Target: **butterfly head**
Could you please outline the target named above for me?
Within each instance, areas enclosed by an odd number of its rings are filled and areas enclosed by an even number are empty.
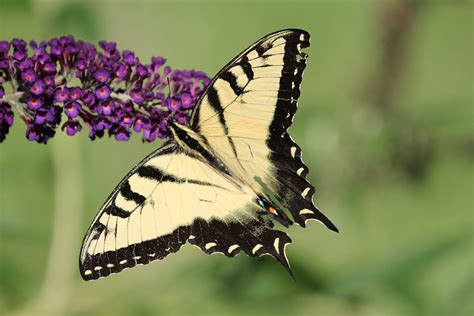
[[[185,148],[190,147],[190,142],[197,137],[196,133],[191,130],[187,127],[176,122],[172,120],[168,121],[168,126],[171,132],[173,138],[175,142],[183,148]]]
[[[197,133],[187,126],[179,123],[175,121],[170,120],[168,123],[169,129],[175,142],[181,147],[189,152],[200,152],[206,150],[202,137]]]

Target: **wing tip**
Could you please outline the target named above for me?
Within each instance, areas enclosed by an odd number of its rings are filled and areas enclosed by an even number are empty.
[[[317,216],[319,221],[320,221],[329,229],[337,233],[339,233],[339,229],[333,224],[331,220],[320,211],[318,210],[320,209],[316,209],[316,216]]]
[[[317,219],[322,222],[326,227],[327,228],[332,231],[338,233],[340,232],[338,228],[325,216],[321,213],[319,213],[323,216]]]
[[[303,224],[300,225],[304,228],[307,221],[311,220],[315,220],[321,223],[327,228],[332,231],[338,233],[340,232],[336,225],[332,223],[333,222],[318,209],[319,208],[314,207],[314,209],[305,209],[301,210],[299,214],[302,219]]]
[[[292,39],[295,40],[295,46],[297,42],[298,43],[302,44],[302,48],[310,47],[310,33],[305,30],[297,28],[285,28],[287,29],[282,29],[268,34],[264,36],[252,45],[249,47],[252,47],[257,44],[273,38],[291,36],[296,36]]]
[[[270,36],[281,33],[290,32],[300,34],[304,34],[309,40],[310,35],[309,32],[303,29],[297,28],[285,28],[271,33],[266,36]]]

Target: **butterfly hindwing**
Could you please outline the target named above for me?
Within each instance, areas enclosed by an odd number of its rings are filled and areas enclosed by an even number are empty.
[[[240,186],[202,161],[184,152],[174,144],[157,151],[138,164],[120,183],[105,203],[90,227],[83,242],[80,260],[80,269],[82,277],[86,280],[95,279],[119,272],[126,268],[164,258],[170,254],[176,252],[188,241],[202,249],[205,253],[221,252],[230,257],[234,256],[242,250],[252,256],[265,253],[272,255],[289,269],[283,246],[290,241],[285,233],[272,229],[273,225],[266,214],[257,203],[258,197],[247,186]],[[274,241],[277,237],[279,241],[277,248],[262,248],[270,239]]]
[[[302,50],[309,46],[309,34],[301,30],[284,30],[264,37],[235,58],[214,78],[193,114],[191,125],[220,159],[243,181],[251,185],[254,190],[271,200],[271,196],[263,189],[266,185],[282,207],[290,212],[296,222],[303,226],[308,219],[317,219],[333,230],[338,230],[314,205],[312,199],[314,188],[306,179],[308,169],[301,159],[301,149],[291,138],[287,131],[293,120],[300,94],[300,86],[307,56]]]

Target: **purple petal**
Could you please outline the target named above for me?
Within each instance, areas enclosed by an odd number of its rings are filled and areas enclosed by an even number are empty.
[[[143,97],[142,90],[139,88],[135,88],[130,91],[130,96],[134,102],[139,103],[141,103],[143,101]]]
[[[66,115],[70,118],[74,118],[78,116],[80,108],[81,108],[80,104],[76,102],[71,102],[67,104],[64,109]]]
[[[98,109],[98,113],[108,116],[112,114],[114,111],[116,107],[115,103],[112,101],[107,100],[100,102],[100,103],[97,109]]]
[[[107,99],[110,96],[111,90],[107,85],[103,85],[99,87],[96,90],[95,94],[98,99],[103,100]]]
[[[82,89],[78,87],[75,87],[70,89],[70,99],[74,101],[75,101],[81,98],[83,94]]]
[[[66,134],[69,136],[73,136],[78,132],[82,130],[82,126],[80,125],[79,121],[73,120],[69,120],[65,122],[61,128],[64,132],[64,129],[66,129]]]
[[[58,89],[54,94],[54,98],[56,101],[57,102],[62,103],[66,102],[69,98],[70,94],[68,88]]]
[[[128,141],[130,138],[130,134],[128,130],[123,127],[121,127],[117,129],[114,134],[116,140],[121,141]]]
[[[108,71],[104,69],[101,69],[97,71],[94,76],[97,81],[103,83],[107,82],[109,80],[110,76],[110,75]]]
[[[44,89],[44,83],[42,81],[38,80],[34,82],[30,89],[30,91],[32,94],[39,95],[43,93]]]
[[[28,100],[27,103],[27,107],[32,110],[36,110],[40,108],[43,104],[43,102],[40,97],[35,96],[31,96]]]
[[[194,102],[193,97],[190,92],[183,92],[180,96],[181,102],[183,109],[188,109],[192,108]]]

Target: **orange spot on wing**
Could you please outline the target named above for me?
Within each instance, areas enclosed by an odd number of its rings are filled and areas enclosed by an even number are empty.
[[[279,215],[278,214],[275,208],[271,207],[268,207],[268,211],[273,214],[275,215]]]

